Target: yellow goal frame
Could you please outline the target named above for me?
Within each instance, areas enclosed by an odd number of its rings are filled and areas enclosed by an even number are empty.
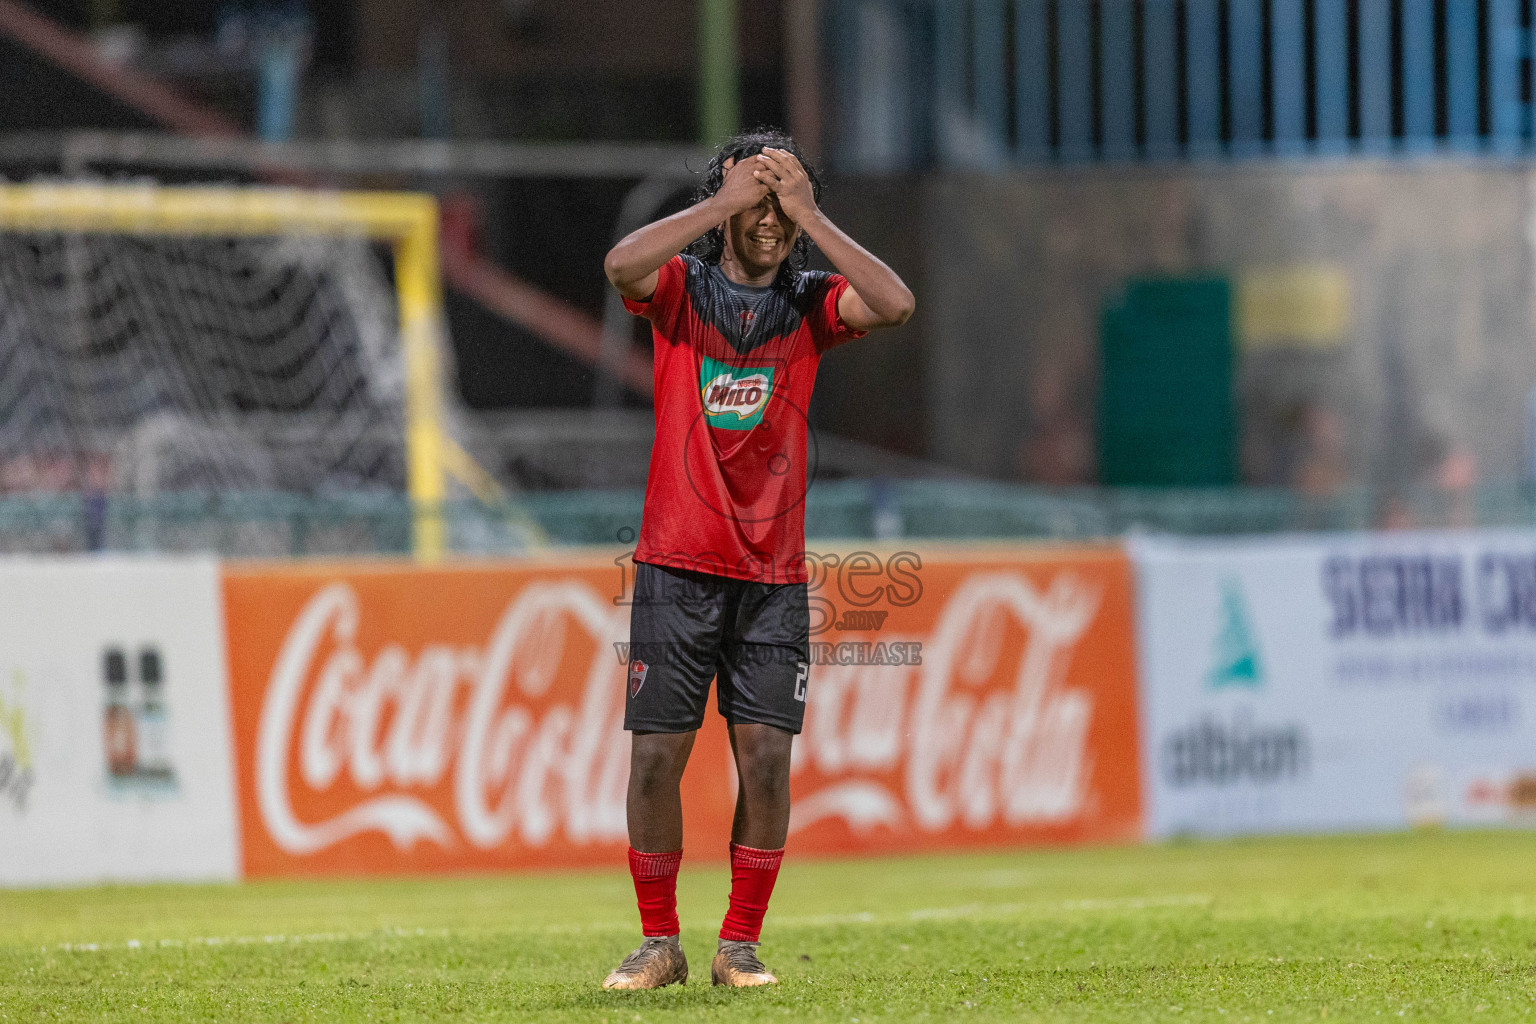
[[[447,469],[468,458],[445,431],[441,349],[442,327],[442,289],[438,253],[438,205],[432,196],[414,193],[325,191],[240,186],[172,187],[137,185],[59,183],[55,184],[0,185],[0,230],[15,230],[197,236],[332,235],[360,236],[392,244],[405,382],[405,432],[408,490],[413,510],[412,549],[418,561],[439,561],[445,549],[444,503]]]

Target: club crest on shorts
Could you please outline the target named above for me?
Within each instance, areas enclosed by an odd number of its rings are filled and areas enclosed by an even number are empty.
[[[643,686],[649,665],[637,659],[631,661],[628,677],[628,694],[631,699],[635,697]]]

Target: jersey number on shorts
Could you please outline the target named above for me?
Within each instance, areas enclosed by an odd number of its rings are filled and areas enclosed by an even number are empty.
[[[806,700],[806,691],[809,665],[804,662],[797,662],[797,674],[795,682],[794,697],[796,701],[803,702]]]

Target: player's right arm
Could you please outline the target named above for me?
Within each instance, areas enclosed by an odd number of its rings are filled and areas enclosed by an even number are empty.
[[[659,269],[693,241],[738,213],[756,206],[768,192],[768,187],[754,177],[753,171],[764,167],[765,159],[759,155],[727,166],[723,184],[714,195],[678,213],[641,228],[622,239],[606,256],[604,266],[608,279],[625,299],[648,301],[656,291]]]

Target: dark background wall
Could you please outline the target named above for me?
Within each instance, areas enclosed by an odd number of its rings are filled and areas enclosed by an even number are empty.
[[[917,312],[905,326],[872,334],[830,352],[822,359],[811,419],[819,428],[879,445],[916,458],[927,454],[929,425],[922,380],[928,369],[927,340],[935,334],[940,323],[927,299],[928,262],[922,251],[927,234],[920,203],[923,185],[921,177],[856,178],[830,176],[823,205],[834,222],[864,244],[901,275],[918,298]],[[816,265],[831,268],[822,259]]]
[[[1536,346],[1533,342],[1532,172],[1520,166],[1446,160],[1080,169],[989,175],[959,173],[844,183],[845,220],[871,249],[891,258],[918,282],[919,316],[902,332],[875,342],[826,375],[825,410],[838,429],[871,440],[909,435],[863,405],[921,406],[926,456],[988,476],[1056,483],[1090,483],[1096,479],[1095,434],[1100,313],[1128,279],[1139,276],[1226,275],[1239,295],[1253,275],[1311,269],[1342,281],[1347,293],[1346,327],[1333,343],[1246,338],[1235,323],[1244,479],[1324,490],[1360,483],[1395,486],[1460,478],[1516,479],[1527,473],[1530,396],[1536,383]]]

